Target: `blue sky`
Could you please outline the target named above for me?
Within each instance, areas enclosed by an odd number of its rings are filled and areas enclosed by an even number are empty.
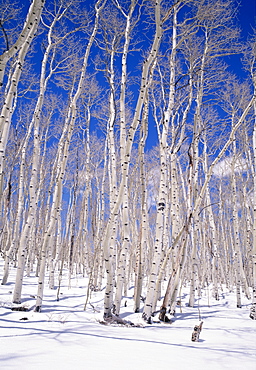
[[[256,0],[240,0],[235,3],[240,4],[238,8],[237,20],[237,24],[241,29],[241,38],[245,43],[250,35],[252,35],[252,29],[256,27]],[[230,70],[244,78],[246,73],[244,73],[240,59],[241,59],[241,55],[236,55],[238,56],[233,56],[227,59],[227,63],[229,63],[231,67]]]
[[[251,33],[252,27],[256,27],[256,1],[254,0],[241,0],[236,3],[240,4],[238,16],[239,17],[239,21],[241,25],[242,29],[242,36],[246,39],[248,34]]]

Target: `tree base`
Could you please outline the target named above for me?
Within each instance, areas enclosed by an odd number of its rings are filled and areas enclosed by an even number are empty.
[[[166,310],[167,311],[165,307],[161,307],[159,316],[159,320],[162,322],[168,323],[172,322],[171,319],[170,320],[166,314]]]
[[[150,324],[152,324],[152,320],[151,315],[149,318],[144,312],[142,315],[143,320],[147,323]]]

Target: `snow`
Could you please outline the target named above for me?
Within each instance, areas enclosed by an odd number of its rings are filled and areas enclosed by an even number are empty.
[[[256,370],[256,322],[249,318],[250,302],[244,296],[242,309],[236,309],[235,293],[222,288],[219,302],[211,298],[211,289],[205,289],[201,298],[197,300],[195,309],[188,307],[188,287],[181,290],[181,308],[178,308],[171,324],[154,322],[151,326],[141,320],[141,313],[133,313],[133,302],[132,298],[133,288],[129,289],[129,297],[123,297],[121,318],[143,325],[143,327],[101,325],[104,291],[92,292],[85,312],[84,310],[88,280],[81,276],[72,277],[69,285],[68,274],[62,280],[60,300],[56,300],[57,290],[51,290],[45,287],[44,304],[41,313],[32,312],[36,300],[32,297],[37,292],[37,278],[33,275],[24,278],[24,287],[22,293],[22,306],[27,307],[29,311],[12,311],[11,308],[17,306],[12,303],[12,294],[15,278],[15,269],[12,268],[9,283],[0,289],[0,341],[0,369],[34,370],[70,369],[101,370],[135,370],[139,369],[158,370],[162,368],[179,370],[194,369],[219,370],[236,369]],[[194,326],[200,323],[200,317],[204,322],[199,342],[191,342],[191,336]]]

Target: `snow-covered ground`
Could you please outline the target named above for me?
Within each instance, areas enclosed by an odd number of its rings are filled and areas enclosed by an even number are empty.
[[[68,279],[63,279],[60,300],[56,301],[57,290],[50,290],[45,286],[44,305],[41,313],[33,312],[34,299],[37,289],[37,280],[34,276],[24,278],[23,298],[22,306],[29,308],[28,312],[12,311],[12,293],[14,285],[15,270],[12,268],[9,284],[0,287],[0,369],[39,370],[79,369],[90,370],[143,370],[175,369],[184,370],[210,370],[239,369],[256,370],[256,322],[249,318],[250,302],[244,297],[242,309],[236,309],[235,294],[228,292],[224,287],[219,302],[212,299],[210,289],[206,290],[194,309],[187,307],[188,297],[185,287],[181,293],[182,307],[177,312],[172,324],[156,323],[148,325],[143,322],[140,314],[133,314],[132,288],[129,290],[130,296],[124,297],[121,318],[140,324],[144,327],[105,326],[98,322],[102,320],[103,292],[93,292],[84,312],[87,288],[87,278],[76,277],[71,280],[71,287],[68,288]],[[191,342],[191,336],[194,325],[199,325],[199,312],[204,323],[199,342]]]

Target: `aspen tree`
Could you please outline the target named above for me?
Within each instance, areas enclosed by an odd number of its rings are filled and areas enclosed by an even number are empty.
[[[243,249],[244,263],[244,268],[245,276],[248,288],[247,292],[248,291],[250,286],[252,286],[252,267],[251,260],[250,255],[251,257],[252,243],[251,244],[252,237],[251,239],[252,233],[252,226],[253,224],[251,210],[252,208],[250,198],[250,192],[247,188],[246,184],[247,183],[243,184],[242,197],[242,202],[244,205],[244,209],[242,209],[242,212],[244,220],[244,226],[242,229],[242,233],[244,230],[244,235],[243,237],[245,241],[245,245],[242,245]],[[251,165],[252,161],[249,161],[250,165],[250,168],[252,168]],[[249,138],[246,140],[245,138],[246,142],[249,142]]]
[[[83,57],[82,69],[72,62],[73,69],[69,64],[71,44],[68,37],[59,42],[65,32],[65,26],[52,35],[52,49],[48,52],[47,75],[63,89],[58,100],[58,114],[48,112],[47,98],[54,99],[40,83],[39,97],[33,100],[34,115],[25,133],[12,171],[6,172],[7,184],[2,199],[2,213],[9,216],[1,222],[4,227],[0,235],[1,251],[8,256],[3,282],[7,279],[9,262],[20,244],[26,245],[18,264],[29,274],[37,260],[38,285],[36,311],[42,309],[44,286],[48,267],[50,288],[54,288],[54,276],[57,265],[59,269],[57,300],[60,296],[62,273],[67,266],[70,274],[81,273],[89,275],[87,302],[91,291],[102,288],[104,273],[107,280],[104,301],[104,315],[105,319],[121,312],[121,300],[134,280],[134,310],[139,313],[143,282],[147,282],[147,293],[143,316],[150,323],[160,297],[163,279],[168,281],[160,311],[159,319],[168,322],[167,307],[174,313],[179,289],[183,283],[191,284],[190,305],[194,306],[196,295],[205,284],[214,283],[213,295],[218,298],[218,288],[224,281],[231,290],[239,278],[238,288],[248,293],[247,279],[253,290],[251,318],[255,318],[255,210],[251,183],[255,181],[255,131],[250,126],[256,110],[255,99],[249,88],[245,97],[241,96],[244,88],[239,84],[239,108],[232,112],[226,105],[234,103],[233,96],[226,100],[223,78],[228,79],[224,64],[218,64],[218,59],[237,50],[235,42],[236,33],[227,23],[234,15],[231,1],[179,0],[171,3],[167,0],[145,2],[116,0],[95,2],[96,16]],[[96,103],[89,93],[94,78],[88,72],[94,67],[88,63],[90,55],[92,63],[97,63],[95,76],[99,82],[103,72],[108,82]],[[133,33],[138,22],[145,22],[149,30],[145,51],[132,50],[138,33]],[[155,124],[159,146],[146,153],[147,136]],[[98,139],[91,131],[90,121],[98,123],[104,114],[101,126],[103,139]],[[217,164],[226,163],[228,154],[230,161],[229,174],[217,176]],[[242,175],[235,166],[241,155],[248,171]],[[133,67],[137,60],[142,61],[141,76]],[[47,24],[52,15],[42,18],[42,24],[49,30]],[[80,22],[80,15],[73,12],[72,22]],[[68,90],[68,105],[60,103]],[[243,141],[249,143],[247,148],[239,137],[246,130]],[[107,67],[99,72],[98,61]],[[19,181],[19,189],[8,196]],[[136,95],[134,79],[140,84]],[[12,84],[11,77],[7,83],[6,92]],[[221,108],[224,119],[217,116]],[[216,106],[216,117],[210,115]],[[227,196],[231,188],[233,197]],[[79,51],[73,59],[78,60]],[[232,261],[236,255],[236,266]]]
[[[173,13],[172,18],[173,22],[172,29],[172,41],[170,57],[170,65],[169,94],[166,108],[164,110],[163,114],[162,131],[159,136],[160,154],[160,179],[157,204],[156,232],[155,237],[155,243],[152,267],[150,275],[143,315],[145,320],[150,320],[151,315],[155,308],[158,291],[156,284],[159,271],[160,262],[163,257],[163,241],[164,231],[167,220],[167,214],[168,210],[167,203],[168,202],[167,195],[167,169],[168,147],[167,138],[168,136],[170,120],[173,114],[175,94],[175,66],[177,42],[177,14],[179,10],[179,1],[173,5],[172,10]]]
[[[253,230],[252,241],[253,239],[253,244],[251,253],[252,257],[252,267],[253,271],[252,275],[252,290],[253,288],[252,297],[252,305],[250,311],[250,318],[256,320],[256,97],[253,102],[254,118],[253,143],[253,185]],[[253,84],[254,92],[254,98],[256,95],[256,41],[251,41],[249,49],[249,54],[247,62],[249,66],[249,69]],[[254,31],[254,37],[256,32]]]
[[[80,246],[80,252],[84,258],[82,258],[82,263],[85,264],[86,257],[89,252],[87,249],[87,234],[88,230],[87,228],[89,216],[89,201],[91,189],[91,178],[92,176],[90,166],[91,153],[90,138],[90,129],[91,111],[88,105],[86,110],[87,116],[85,132],[86,136],[84,146],[85,146],[86,158],[84,167],[83,167],[81,179],[84,183],[85,189],[83,192],[81,204],[82,204],[79,220],[79,225],[77,238]]]
[[[202,102],[204,93],[205,75],[205,71],[206,65],[207,55],[209,51],[207,30],[205,33],[205,42],[203,54],[201,59],[200,72],[196,83],[197,87],[197,91],[195,100],[196,106],[196,111],[194,116],[193,135],[192,142],[188,153],[189,157],[190,164],[189,171],[189,189],[190,187],[189,196],[189,209],[192,210],[193,206],[194,200],[197,196],[198,192],[198,185],[199,176],[198,178],[199,166],[199,145],[200,135],[202,130],[201,123],[201,116]],[[192,269],[192,273],[190,285],[190,293],[189,306],[194,307],[195,286],[195,282],[197,271],[198,266],[198,262],[196,257],[198,233],[199,233],[199,215],[195,215],[191,225],[192,241],[192,254],[191,259]]]
[[[33,243],[32,248],[30,247],[28,251],[27,264],[27,276],[29,276],[31,271],[33,271],[33,267],[35,256],[39,252],[37,246],[40,246],[41,240],[41,234],[39,230],[42,230],[45,220],[45,210],[43,206],[45,197],[44,196],[44,192],[46,184],[47,178],[47,172],[46,168],[49,162],[47,159],[48,147],[47,149],[48,137],[50,128],[50,124],[52,120],[53,116],[56,111],[57,103],[57,97],[51,96],[50,99],[50,103],[47,99],[44,105],[44,114],[42,115],[42,119],[45,124],[45,128],[41,123],[41,130],[40,141],[42,148],[40,157],[41,159],[38,171],[39,174],[38,189],[36,196],[36,205],[40,204],[42,206],[37,208],[35,215],[35,227],[33,227]]]
[[[160,320],[165,321],[167,320],[165,315],[167,308],[167,304],[170,303],[172,307],[172,310],[175,310],[175,297],[178,291],[178,287],[180,283],[180,275],[182,272],[186,258],[186,251],[188,238],[185,236],[179,245],[178,243],[174,249],[173,244],[177,243],[175,241],[179,234],[179,227],[181,219],[179,203],[179,198],[178,182],[181,181],[183,186],[182,187],[184,195],[184,199],[186,199],[186,194],[184,181],[180,170],[180,177],[178,178],[179,161],[178,154],[184,139],[186,123],[191,106],[193,96],[192,77],[190,73],[189,75],[188,92],[187,103],[184,110],[177,128],[175,128],[174,120],[177,119],[176,114],[172,118],[171,125],[172,137],[173,139],[170,145],[169,153],[170,178],[171,180],[169,188],[170,196],[170,213],[171,235],[172,240],[170,246],[166,248],[163,262],[160,268],[156,284],[157,288],[158,287],[166,270],[169,259],[171,254],[172,260],[172,271],[161,307]],[[180,135],[178,140],[176,143],[177,137],[177,132],[180,126]]]
[[[222,245],[225,243],[223,239],[219,234],[217,225],[217,221],[214,217],[214,213],[211,195],[210,192],[210,185],[208,184],[205,197],[205,207],[203,210],[204,214],[203,219],[205,218],[209,221],[207,221],[201,227],[204,228],[209,229],[209,235],[207,235],[207,240],[205,240],[205,244],[208,244],[210,251],[203,256],[204,260],[200,263],[204,265],[207,263],[206,258],[210,259],[209,263],[211,267],[210,268],[211,273],[212,277],[213,291],[212,296],[217,300],[219,300],[219,295],[218,284],[220,283],[219,274],[224,278],[224,273],[223,268],[224,262],[222,257],[221,259],[221,255],[225,249]],[[207,138],[205,134],[203,135],[204,147],[204,162],[203,164],[205,173],[207,171],[208,163],[207,149],[209,144],[207,142]],[[218,204],[220,211],[222,207]],[[204,225],[207,223],[208,226]]]
[[[126,133],[126,111],[125,107],[126,99],[127,71],[127,59],[129,50],[130,38],[130,34],[133,26],[131,25],[133,13],[136,5],[136,0],[131,0],[129,11],[126,13],[121,7],[117,0],[116,0],[117,6],[126,20],[124,35],[124,44],[122,54],[121,80],[120,103],[120,161],[122,166],[125,161]],[[121,211],[122,223],[122,231],[123,235],[121,241],[120,256],[118,260],[117,271],[116,293],[114,302],[115,306],[115,313],[119,316],[124,280],[125,280],[126,258],[130,242],[129,210],[128,189],[128,176],[126,176],[124,183],[124,191]]]
[[[110,43],[110,60],[108,68],[108,78],[110,86],[109,103],[109,116],[108,121],[107,142],[109,154],[109,160],[108,164],[109,168],[108,172],[109,178],[110,214],[115,207],[117,195],[117,161],[115,139],[115,132],[114,127],[117,113],[116,110],[115,94],[114,79],[115,74],[114,69],[114,60],[116,45],[118,42],[118,34],[115,33]],[[106,285],[105,298],[104,302],[107,309],[111,310],[113,303],[113,290],[115,283],[115,272],[116,258],[117,220],[117,214],[116,214],[111,224],[111,228],[108,242],[109,246],[109,255],[107,260],[105,257],[107,278]]]
[[[19,228],[21,224],[21,220],[22,216],[24,199],[24,184],[25,176],[26,156],[27,148],[32,129],[33,125],[33,122],[31,122],[21,147],[20,170],[18,187],[19,191],[17,203],[17,210],[12,240],[9,248],[5,256],[5,260],[4,271],[2,280],[1,284],[3,285],[7,283],[9,272],[9,266],[13,251],[17,246],[19,235]]]
[[[91,126],[92,108],[99,98],[100,90],[99,86],[93,76],[88,76],[88,80],[86,84],[87,89],[83,95],[83,107],[82,112],[84,116],[84,124],[81,125],[80,129],[82,133],[81,152],[79,149],[79,158],[86,157],[81,170],[79,170],[78,183],[79,183],[78,190],[81,195],[80,199],[78,227],[76,241],[76,257],[87,273],[93,279],[95,270],[94,265],[95,259],[99,257],[97,245],[98,229],[101,223],[101,213],[100,184],[101,180],[100,171],[101,165],[104,160],[104,155],[102,158],[102,152],[103,148],[101,140],[97,138],[95,134],[90,133]],[[90,218],[92,233],[89,232]],[[90,234],[92,234],[90,239]]]
[[[189,153],[190,163],[190,210],[194,209],[195,200],[198,196],[199,186],[200,155],[199,146],[200,135],[203,129],[202,122],[202,114],[203,100],[212,93],[213,85],[211,81],[213,77],[208,71],[214,60],[216,70],[218,59],[221,55],[225,55],[232,53],[236,50],[235,42],[231,50],[230,43],[236,38],[236,29],[232,34],[231,29],[226,29],[225,25],[232,19],[232,9],[228,8],[228,4],[218,2],[214,5],[210,3],[199,5],[197,14],[200,25],[204,34],[203,52],[200,58],[199,71],[196,83],[196,99],[195,97],[196,110],[194,116],[193,133],[193,137]],[[193,307],[195,294],[195,280],[198,268],[198,263],[196,254],[197,250],[197,240],[199,240],[199,235],[200,223],[199,216],[193,211],[194,215],[191,225],[192,229],[191,232],[193,236],[192,259],[192,271],[190,289],[190,298],[189,305]],[[223,29],[222,33],[219,32]]]
[[[49,223],[45,231],[41,252],[40,271],[39,276],[37,296],[35,311],[40,312],[42,306],[46,263],[49,244],[53,232],[56,226],[56,220],[60,211],[62,196],[62,191],[63,179],[66,168],[70,141],[72,135],[77,114],[77,102],[81,95],[83,90],[85,76],[87,69],[89,54],[98,30],[99,14],[105,4],[105,0],[98,0],[95,5],[95,17],[94,26],[91,35],[90,35],[84,56],[79,81],[75,93],[71,97],[65,122],[63,132],[58,145],[57,160],[57,166],[56,170],[54,191],[53,196],[50,215]]]
[[[255,121],[253,135],[253,152],[254,164],[253,183],[254,187],[253,200],[253,243],[252,254],[253,272],[253,276],[252,285],[253,289],[252,306],[250,312],[250,317],[255,320],[256,318],[256,101],[254,101],[254,109]],[[255,70],[254,73],[254,94],[256,94],[256,83]]]
[[[231,279],[229,271],[230,271],[230,257],[231,253],[229,253],[228,232],[227,227],[226,229],[224,210],[224,198],[222,189],[222,185],[220,182],[219,189],[219,225],[218,232],[221,237],[222,237],[223,249],[224,261],[223,265],[225,269],[225,280],[227,288],[232,289]]]
[[[237,189],[235,172],[235,168],[237,156],[236,151],[236,143],[234,140],[233,147],[233,153],[231,181],[232,207],[232,215],[234,239],[233,245],[234,251],[234,263],[236,282],[237,307],[240,308],[242,307],[241,298],[241,289],[242,285],[247,285],[246,279],[243,268],[243,264],[240,244],[239,231],[238,211],[237,206],[238,201],[237,196]],[[250,298],[248,289],[246,287],[246,293],[248,298]]]
[[[167,162],[166,164],[167,156],[167,139],[170,117],[172,112],[174,101],[174,91],[175,69],[174,63],[176,51],[176,34],[177,18],[176,20],[178,4],[176,3],[173,7],[173,22],[172,53],[170,59],[170,92],[167,110],[164,111],[163,124],[160,140],[160,180],[158,198],[156,226],[155,246],[147,293],[143,314],[144,320],[149,320],[152,313],[155,309],[153,306],[154,299],[156,294],[155,287],[156,279],[158,274],[160,261],[162,257],[162,249],[164,221],[167,198],[167,191],[166,187],[167,185],[166,170]],[[162,22],[160,18],[160,14],[158,14],[158,18],[156,18],[156,27],[160,26],[162,31]]]
[[[211,263],[212,267],[212,273],[213,293],[213,297],[217,300],[219,300],[218,283],[218,270],[222,264],[221,260],[219,256],[220,255],[217,242],[218,242],[217,236],[217,232],[212,209],[210,196],[209,187],[206,192],[206,204],[208,205],[205,211],[206,212],[208,213],[209,224],[210,230],[210,238],[209,242],[211,246],[211,251],[212,259]]]
[[[184,241],[185,234],[189,232],[190,227],[192,218],[197,214],[198,214],[199,208],[202,204],[210,180],[212,176],[213,171],[216,165],[224,155],[234,140],[236,132],[242,124],[246,118],[252,107],[255,101],[256,96],[253,96],[248,103],[234,125],[231,129],[229,136],[221,149],[218,154],[211,163],[208,168],[205,174],[205,178],[202,186],[199,191],[192,209],[190,214],[188,216],[184,225],[180,228],[179,233],[176,238],[173,242],[173,248],[177,245],[182,237]]]
[[[28,42],[31,43],[33,37],[33,33],[35,33],[40,20],[40,18],[45,1],[46,0],[33,0],[29,8],[27,16],[24,24],[23,29],[18,38],[16,42],[9,48],[7,44],[7,49],[0,57],[0,86],[4,85],[3,84],[4,77],[6,65],[10,59],[14,57],[17,52]],[[24,49],[23,53],[26,53],[28,49]],[[34,31],[31,33],[31,29]],[[24,61],[25,54],[23,58]]]
[[[56,160],[56,169],[54,183],[54,188],[52,200],[52,203],[50,207],[49,217],[49,221],[46,225],[43,238],[42,245],[40,252],[40,267],[38,283],[37,297],[35,311],[40,313],[42,304],[45,275],[45,270],[47,258],[49,244],[52,239],[55,230],[56,224],[60,210],[62,198],[62,191],[63,179],[66,167],[67,162],[69,145],[70,143],[74,125],[75,113],[74,111],[75,105],[70,104],[69,108],[70,110],[65,121],[63,132],[58,144],[58,148]]]
[[[1,16],[0,21],[1,28],[0,37],[2,41],[1,44],[1,54],[9,50],[11,45],[15,42],[19,35],[22,25],[18,24],[12,24],[17,20],[18,20],[21,15],[20,9],[18,5],[17,1],[5,0],[1,0],[0,5],[0,12]],[[2,82],[1,86],[4,84]],[[4,77],[4,72],[3,75]]]
[[[202,94],[202,89],[203,87],[201,82],[201,93],[198,89],[197,103],[198,110],[194,116],[195,117],[194,124],[194,137],[192,141],[191,150],[190,156],[194,155],[190,164],[194,165],[190,167],[191,172],[190,187],[191,191],[189,204],[191,209],[193,198],[196,196],[198,175],[198,154],[199,132],[198,133],[199,125],[199,119],[201,106]],[[199,25],[202,20],[200,17],[204,17],[208,20],[209,14],[204,15],[204,12],[201,13],[196,11],[196,16],[189,18],[191,24],[185,22],[187,29],[181,28],[182,32],[181,32],[176,36],[173,30],[173,37],[176,42],[172,41],[172,53],[175,58],[176,48],[178,47],[182,47],[182,45],[190,35],[197,32],[197,25]],[[169,119],[174,117],[173,112],[175,99],[170,92],[169,97],[170,95],[169,101],[170,103],[168,109],[172,108],[172,114],[167,110],[163,111],[168,115],[169,115]],[[171,69],[171,74],[177,68],[175,60],[172,62],[172,58],[170,58],[171,61],[173,65]],[[196,226],[197,224],[197,229],[194,233],[198,233],[198,226],[199,220],[195,216],[195,212],[193,212],[194,218],[192,225],[194,224],[194,220],[197,219]],[[178,241],[181,236],[180,232],[177,231],[178,238],[175,238],[174,246],[176,246]],[[194,243],[194,258],[195,260],[196,243]],[[188,224],[191,224],[191,214],[188,218]],[[202,5],[200,2],[198,6],[199,10]],[[181,7],[185,4],[181,3],[179,7]],[[202,61],[204,68],[204,57]],[[173,173],[175,173],[175,166],[173,169]],[[184,226],[186,231],[188,226]],[[198,80],[200,86],[200,77]],[[192,69],[190,73],[194,72]],[[171,86],[175,84],[170,83]],[[203,71],[201,75],[203,77]],[[175,189],[175,183],[173,189]],[[175,191],[173,195],[175,196]]]
[[[93,271],[92,282],[93,280],[92,286],[94,290],[99,290],[101,287],[104,274],[104,253],[102,243],[104,236],[104,227],[105,223],[104,219],[106,207],[105,194],[106,193],[107,171],[106,162],[104,162],[104,166],[102,176],[101,182],[101,186],[99,186],[98,204],[99,204],[98,212],[98,216],[97,229],[95,240],[95,249],[94,256]],[[104,150],[104,157],[106,160],[107,154],[107,143],[105,143]]]
[[[29,9],[23,30],[15,44],[3,53],[0,57],[0,85],[4,84],[3,83],[5,68],[8,61],[17,54],[14,69],[9,75],[7,85],[7,90],[5,93],[4,100],[0,115],[0,200],[2,196],[4,176],[4,165],[6,148],[13,112],[15,108],[15,103],[17,96],[19,82],[25,58],[30,47],[30,45],[34,37],[37,30],[44,3],[44,0],[34,0]]]
[[[239,195],[240,192],[237,179],[240,177],[239,175],[243,169],[242,162],[245,160],[242,149],[242,153],[238,152],[240,146],[243,145],[239,135],[241,131],[235,135],[235,139],[231,148],[230,149],[230,155],[227,159],[227,162],[230,180],[232,205],[232,210],[231,215],[232,223],[231,230],[233,230],[232,235],[233,242],[232,243],[233,250],[234,270],[236,281],[237,303],[237,307],[241,307],[241,287],[249,300],[250,295],[244,267],[245,266],[244,261],[246,257],[243,246],[245,244],[240,242],[243,240],[241,228],[242,228],[241,223],[242,222],[238,206],[240,202]],[[244,109],[249,93],[247,85],[243,85],[239,82],[239,88],[236,81],[233,75],[230,83],[227,83],[228,87],[227,88],[227,94],[224,89],[225,109],[230,115],[231,123],[233,125],[239,114]],[[245,128],[241,128],[241,130],[246,130]]]
[[[148,133],[148,115],[149,103],[146,99],[142,119],[141,130],[139,146],[139,150],[140,174],[139,174],[141,190],[141,213],[139,235],[137,243],[136,254],[135,278],[134,299],[134,312],[139,312],[140,308],[140,304],[143,284],[143,255],[147,249],[149,228],[147,215],[148,211],[147,200],[147,191],[145,171],[145,145]]]
[[[54,29],[56,25],[65,15],[68,9],[68,7],[63,10],[61,5],[57,10],[50,26],[45,25],[48,29],[47,39],[48,43],[44,55],[41,66],[40,83],[39,93],[34,113],[32,118],[34,147],[33,147],[32,172],[29,185],[29,211],[27,219],[23,227],[19,242],[18,257],[18,268],[17,270],[15,287],[13,295],[13,302],[18,303],[20,302],[21,296],[22,284],[28,246],[28,241],[30,236],[33,231],[33,227],[35,224],[35,217],[37,206],[38,175],[40,152],[40,121],[47,85],[53,73],[55,72],[54,61],[55,51],[52,56],[50,54],[55,47],[65,39],[67,35],[54,41]],[[49,72],[47,71],[48,63],[50,64]]]
[[[76,153],[72,154],[75,156],[74,161],[74,167],[72,167],[71,180],[71,185],[69,193],[69,205],[66,218],[67,222],[66,229],[66,239],[68,254],[68,259],[69,281],[69,287],[71,287],[71,279],[74,269],[74,265],[77,260],[77,250],[75,240],[76,218],[76,208],[78,201],[79,177],[78,153],[79,149],[76,146]],[[69,163],[71,162],[70,158],[72,153],[69,153]]]
[[[120,206],[121,206],[125,190],[126,176],[128,176],[129,166],[131,158],[131,152],[135,134],[141,118],[141,113],[144,105],[148,87],[148,81],[149,71],[157,56],[160,45],[162,34],[162,26],[160,18],[161,1],[155,2],[155,10],[156,28],[153,42],[147,58],[144,60],[141,78],[140,90],[132,122],[128,131],[124,157],[124,162],[121,163],[122,169],[121,181],[119,187],[118,195],[107,225],[103,243],[106,267],[107,272],[112,270],[111,261],[111,254],[109,246],[111,235],[112,226],[116,216],[119,212]],[[111,311],[113,300],[113,290],[107,290],[105,295],[104,308],[104,317],[108,317],[112,315]]]

